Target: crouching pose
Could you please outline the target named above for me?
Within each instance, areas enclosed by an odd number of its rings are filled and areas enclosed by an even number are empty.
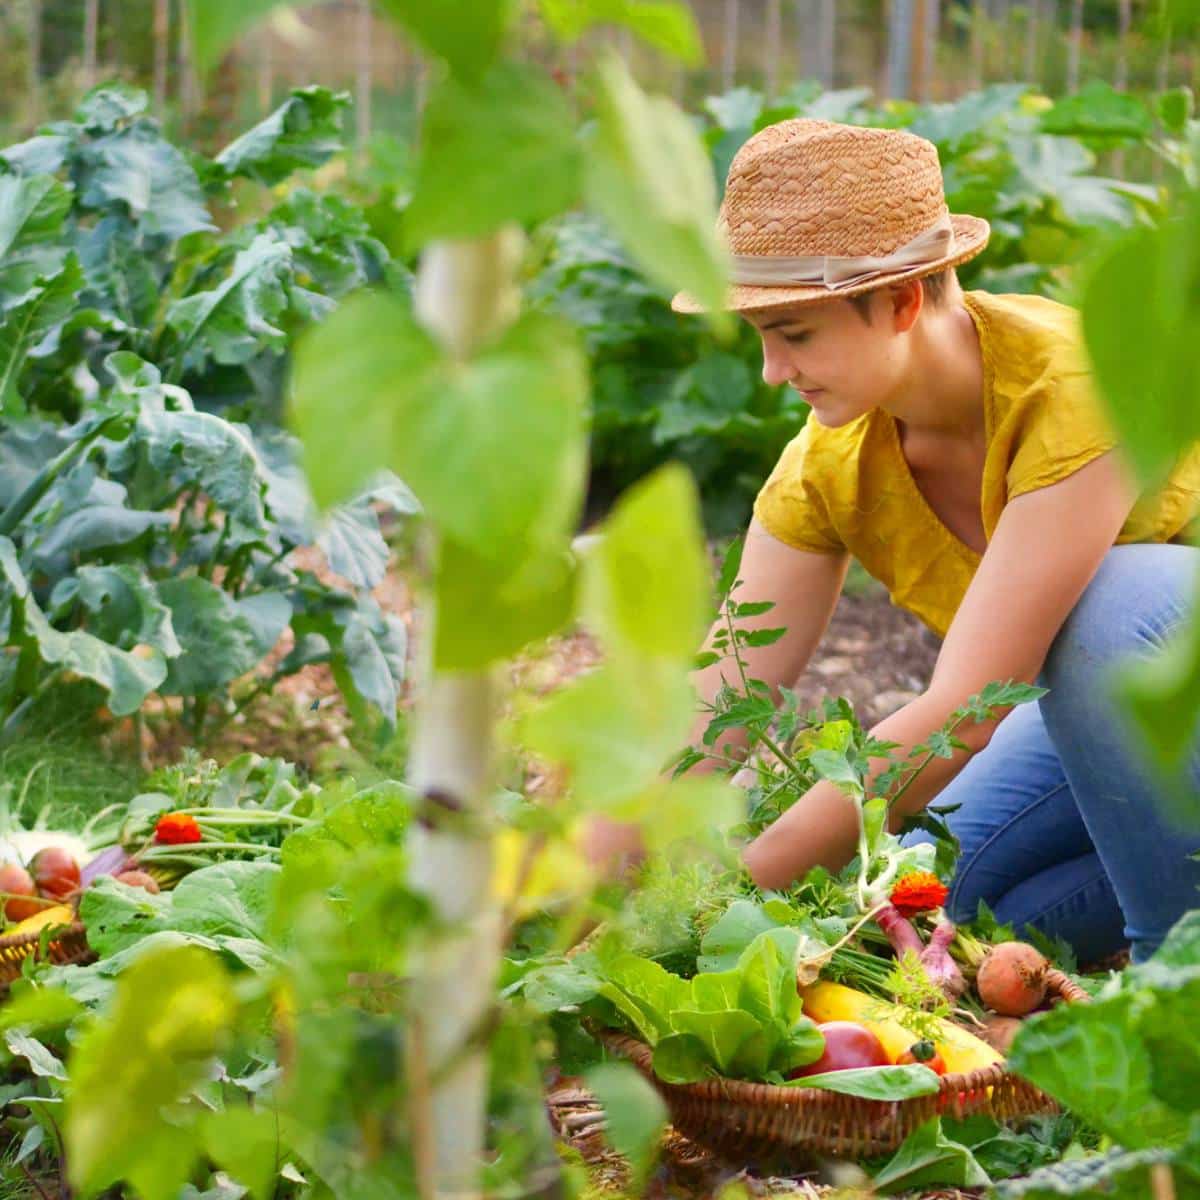
[[[1200,567],[1200,549],[1187,543],[1200,503],[1200,446],[1184,447],[1165,485],[1140,495],[1093,389],[1075,310],[1045,298],[961,290],[953,268],[985,249],[988,222],[948,212],[935,147],[908,132],[793,119],[765,129],[744,145],[731,166],[721,218],[734,258],[734,284],[727,303],[761,333],[766,381],[801,391],[812,411],[759,493],[744,550],[739,599],[777,602],[761,623],[789,630],[778,644],[746,651],[752,673],[775,687],[796,681],[827,627],[852,556],[944,641],[926,692],[876,726],[876,736],[907,748],[927,739],[956,708],[990,681],[1021,680],[1049,688],[1043,699],[1007,710],[995,721],[958,730],[969,750],[931,762],[897,804],[892,824],[932,802],[962,806],[946,819],[963,848],[946,907],[951,919],[970,919],[982,897],[1001,920],[1063,936],[1087,962],[1131,943],[1134,962],[1148,958],[1181,913],[1200,904],[1200,830],[1177,827],[1161,809],[1152,768],[1109,686],[1114,663],[1159,653],[1190,615]],[[816,864],[840,869],[856,852],[856,812],[832,783],[820,782],[745,850],[745,864],[761,887],[784,887]],[[720,683],[720,664],[695,677],[701,696],[711,700]],[[1185,770],[1200,791],[1200,749]],[[695,313],[699,307],[681,294],[675,309]]]

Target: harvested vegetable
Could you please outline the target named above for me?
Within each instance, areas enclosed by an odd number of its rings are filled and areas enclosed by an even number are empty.
[[[997,1015],[992,1015],[984,1018],[983,1027],[979,1036],[1000,1053],[1007,1056],[1012,1043],[1022,1024],[1019,1018]]]
[[[937,1074],[943,1076],[946,1072],[946,1065],[934,1042],[928,1039],[924,1039],[915,1043],[898,1057],[896,1061],[898,1065],[902,1065],[918,1063],[926,1066]]]
[[[36,897],[36,888],[32,876],[22,867],[16,864],[7,863],[0,867],[0,893],[7,894],[8,898],[4,903],[4,917],[10,921],[19,922],[41,911],[45,906]]]
[[[117,881],[128,886],[139,887],[152,894],[157,894],[161,891],[157,880],[147,872],[135,868],[118,873],[114,877]]]
[[[966,991],[966,982],[958,966],[949,953],[949,948],[956,935],[956,926],[943,918],[935,927],[926,946],[920,955],[920,961],[928,976],[952,1002],[957,999]]]
[[[950,956],[948,948],[956,933],[956,927],[948,921],[939,921],[928,946],[923,943],[919,934],[907,916],[894,903],[887,903],[879,909],[875,916],[876,923],[887,937],[899,962],[910,952],[914,954],[928,977],[949,1000],[954,1001],[965,991],[966,985],[958,966]]]
[[[874,997],[839,984],[821,981],[801,989],[804,1013],[815,1021],[822,1022],[841,1019],[857,1021],[874,1032],[889,1053],[897,1058],[913,1044],[913,1034],[898,1021],[887,1017],[877,1019],[876,1014],[887,1012],[887,1007]],[[947,1020],[938,1020],[935,1024],[937,1035],[933,1040],[946,1065],[947,1073],[965,1072],[1003,1062],[1002,1056],[980,1039]]]
[[[979,968],[976,985],[981,1000],[992,1011],[1004,1016],[1021,1017],[1035,1010],[1045,999],[1049,964],[1043,955],[1032,946],[1022,942],[1006,942],[993,947]]]
[[[36,914],[22,921],[7,931],[7,936],[23,935],[39,931],[47,926],[68,925],[75,921],[76,914],[70,905],[56,905],[44,908]]]
[[[793,1069],[786,1078],[793,1079],[835,1071],[890,1065],[891,1060],[885,1048],[874,1032],[862,1024],[850,1021],[832,1021],[818,1024],[817,1028],[824,1039],[824,1051],[816,1061]]]
[[[48,846],[35,854],[29,865],[35,886],[42,896],[58,900],[66,899],[80,888],[81,876],[79,864],[67,850],[60,846]]]

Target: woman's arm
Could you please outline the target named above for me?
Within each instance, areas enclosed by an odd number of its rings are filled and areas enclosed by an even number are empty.
[[[1136,488],[1112,451],[1057,483],[1013,499],[1007,505],[944,642],[927,692],[873,728],[876,737],[900,743],[899,758],[942,726],[951,713],[991,681],[1035,682],[1054,638],[1118,536],[1136,497]],[[834,785],[822,780],[744,851],[744,862],[760,887],[782,888],[818,864],[837,871],[854,857],[857,837],[857,814],[853,803]],[[955,752],[951,759],[934,758],[906,791],[889,824],[894,832],[903,817],[922,810],[957,774],[973,754],[984,748],[1006,712],[989,722],[962,726],[956,734],[970,749]],[[870,772],[872,779],[888,765],[880,758]]]

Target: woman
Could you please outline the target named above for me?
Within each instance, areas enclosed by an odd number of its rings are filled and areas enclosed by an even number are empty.
[[[1074,310],[1041,297],[961,291],[953,267],[984,250],[990,229],[980,218],[948,214],[934,145],[905,132],[793,119],[767,128],[744,145],[731,167],[720,219],[735,259],[729,306],[762,334],[765,380],[800,390],[813,410],[758,496],[742,559],[740,600],[771,599],[777,606],[757,624],[788,627],[781,642],[747,651],[750,673],[777,687],[795,682],[825,631],[852,555],[944,641],[927,691],[873,729],[903,755],[990,681],[1019,680],[1050,688],[1045,697],[958,732],[969,750],[933,760],[897,804],[892,827],[930,802],[962,806],[947,819],[963,848],[946,907],[952,919],[970,920],[983,898],[1001,920],[1063,936],[1086,962],[1131,943],[1134,962],[1148,957],[1180,914],[1200,903],[1200,831],[1175,828],[1158,808],[1150,766],[1106,685],[1115,661],[1156,652],[1190,615],[1200,550],[1183,543],[1200,502],[1200,447],[1189,448],[1162,487],[1140,498],[1092,388]],[[820,782],[744,851],[745,864],[760,887],[784,887],[818,863],[837,870],[855,854],[856,811],[832,783]],[[699,694],[710,700],[720,683],[721,663],[696,676]],[[701,311],[681,294],[676,311]],[[1189,773],[1200,789],[1200,755]]]

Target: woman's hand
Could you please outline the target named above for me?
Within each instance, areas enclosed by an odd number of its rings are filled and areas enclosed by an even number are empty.
[[[640,825],[635,823],[619,822],[603,816],[593,816],[586,822],[582,847],[585,858],[601,877],[607,879],[624,879],[644,860],[646,853]]]

